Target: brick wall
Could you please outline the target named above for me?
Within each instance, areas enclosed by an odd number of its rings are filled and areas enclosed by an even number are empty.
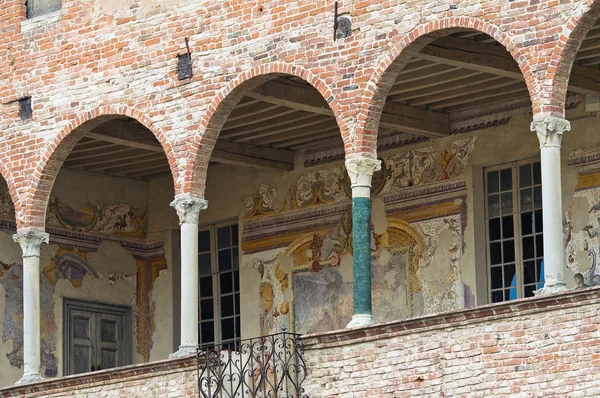
[[[92,398],[101,397],[122,397],[135,398],[162,397],[166,398],[185,397],[198,397],[196,362],[194,357],[154,362],[149,364],[138,365],[86,374],[54,379],[21,387],[14,387],[0,390],[0,397],[64,397],[68,396]]]
[[[311,398],[336,396],[351,397],[577,397],[600,397],[600,289],[589,289],[558,296],[532,299],[482,307],[450,314],[425,317],[404,322],[397,322],[360,329],[304,337],[305,353],[308,377],[304,387]]]
[[[224,118],[234,101],[254,86],[249,81],[259,76],[280,72],[298,75],[311,83],[328,100],[340,127],[347,153],[374,153],[379,114],[388,89],[403,64],[410,58],[405,49],[417,50],[450,28],[475,28],[491,35],[508,49],[521,69],[532,98],[534,115],[563,114],[567,78],[575,52],[600,8],[600,1],[586,0],[556,1],[493,1],[471,0],[416,1],[412,0],[340,1],[340,12],[349,13],[353,23],[353,37],[333,41],[333,2],[329,0],[208,1],[106,0],[64,0],[62,12],[48,23],[25,21],[26,12],[23,0],[4,0],[0,16],[0,172],[7,181],[17,208],[17,226],[43,229],[45,205],[57,170],[76,141],[78,127],[100,115],[117,114],[135,117],[155,134],[169,158],[177,192],[203,196],[207,161]],[[189,38],[195,77],[181,82],[176,78],[177,55],[185,52],[185,38]],[[17,98],[32,96],[34,120],[19,121]]]

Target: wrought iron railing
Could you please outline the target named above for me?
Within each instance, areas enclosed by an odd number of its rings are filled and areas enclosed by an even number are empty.
[[[302,356],[301,345],[298,335],[284,332],[276,334],[220,345],[202,346],[198,348],[198,384],[200,397],[209,398],[307,398],[301,385],[306,376],[306,367]]]

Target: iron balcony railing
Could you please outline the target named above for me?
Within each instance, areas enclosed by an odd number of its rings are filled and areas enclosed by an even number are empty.
[[[198,347],[198,384],[200,397],[211,398],[309,398],[304,393],[302,383],[306,376],[306,367],[302,356],[301,345],[298,335],[285,332],[221,345],[202,346]]]

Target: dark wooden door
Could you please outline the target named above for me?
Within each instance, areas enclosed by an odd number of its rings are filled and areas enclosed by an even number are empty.
[[[129,308],[112,306],[97,303],[79,302],[65,299],[64,356],[64,375],[83,373],[122,366],[130,364],[131,360],[131,313]]]

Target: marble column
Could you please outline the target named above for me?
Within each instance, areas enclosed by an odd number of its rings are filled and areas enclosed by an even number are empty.
[[[206,209],[209,204],[206,200],[187,195],[183,195],[175,198],[171,205],[177,212],[180,219],[181,237],[180,241],[181,249],[181,332],[179,350],[170,357],[181,357],[196,354],[199,332],[198,328],[199,316],[198,304],[199,290],[198,247],[198,220],[200,211]]]
[[[371,203],[370,197],[372,177],[374,173],[381,168],[381,160],[365,157],[347,159],[346,168],[351,181],[352,195],[352,209],[353,229],[352,233],[353,241],[353,271],[354,293],[354,315],[347,328],[363,326],[373,323],[371,292]]]
[[[561,176],[561,142],[563,133],[571,129],[569,121],[556,117],[546,117],[532,122],[531,130],[536,132],[540,143],[542,188],[543,226],[544,260],[544,287],[535,292],[538,295],[558,293],[567,290],[564,277],[565,271],[565,256],[563,242],[563,224]]]
[[[42,232],[30,230],[19,232],[13,236],[15,242],[19,243],[22,249],[23,257],[23,341],[24,363],[24,375],[16,384],[23,384],[36,382],[43,380],[40,373],[41,367],[41,345],[40,322],[40,250],[42,243],[49,243],[49,234]]]

